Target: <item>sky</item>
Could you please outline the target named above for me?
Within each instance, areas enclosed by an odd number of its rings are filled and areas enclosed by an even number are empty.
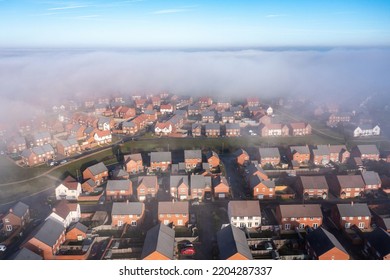
[[[124,47],[147,48],[204,48],[290,46],[390,46],[390,1],[352,1],[316,0],[278,1],[272,0],[240,1],[168,0],[164,1],[148,0],[118,0],[112,1],[92,0],[59,1],[53,0],[0,0],[0,47]]]

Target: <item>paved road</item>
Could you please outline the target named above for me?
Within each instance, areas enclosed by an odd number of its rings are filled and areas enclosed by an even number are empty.
[[[231,188],[232,194],[232,198],[234,199],[238,199],[243,198],[248,191],[248,189],[245,182],[243,177],[242,176],[239,172],[238,168],[235,162],[235,157],[231,154],[220,155],[221,160],[224,165],[226,173],[226,177]]]

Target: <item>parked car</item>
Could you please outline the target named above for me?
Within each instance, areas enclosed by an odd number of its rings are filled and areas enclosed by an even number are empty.
[[[0,251],[4,252],[5,250],[6,252],[7,247],[5,245],[1,244],[0,245]]]
[[[195,255],[196,252],[194,247],[193,246],[190,246],[182,248],[180,252],[182,255],[191,256]]]

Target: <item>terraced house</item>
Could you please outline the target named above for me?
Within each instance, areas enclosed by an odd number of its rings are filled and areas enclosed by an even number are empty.
[[[112,220],[111,225],[115,227],[121,227],[125,225],[129,225],[133,227],[138,226],[143,222],[145,214],[145,207],[144,203],[140,202],[114,202],[112,206],[112,210],[111,215]]]
[[[298,181],[297,184],[297,193],[302,197],[306,199],[313,198],[320,198],[324,199],[328,198],[329,192],[329,186],[325,177],[326,176],[300,176]]]
[[[310,227],[315,229],[321,226],[323,221],[323,217],[320,205],[318,204],[311,204],[309,205],[279,205],[276,210],[276,217],[279,224],[282,230],[286,231],[298,229],[303,230],[307,227]]]
[[[188,224],[189,216],[189,203],[186,201],[182,201],[180,202],[159,202],[158,205],[158,218],[161,223],[165,225],[173,224],[175,226],[184,226]]]
[[[133,192],[132,182],[129,180],[108,180],[107,183],[106,190],[106,194],[107,200],[112,201],[123,201],[131,199]]]

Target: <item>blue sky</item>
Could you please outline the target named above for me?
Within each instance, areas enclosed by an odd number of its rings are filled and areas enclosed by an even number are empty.
[[[179,1],[125,0],[105,1],[95,0],[56,1],[48,0],[0,0],[0,47],[180,47],[251,47],[284,46],[390,46],[390,1],[344,1],[322,0],[274,1],[270,0],[246,1],[211,1],[183,0]]]

